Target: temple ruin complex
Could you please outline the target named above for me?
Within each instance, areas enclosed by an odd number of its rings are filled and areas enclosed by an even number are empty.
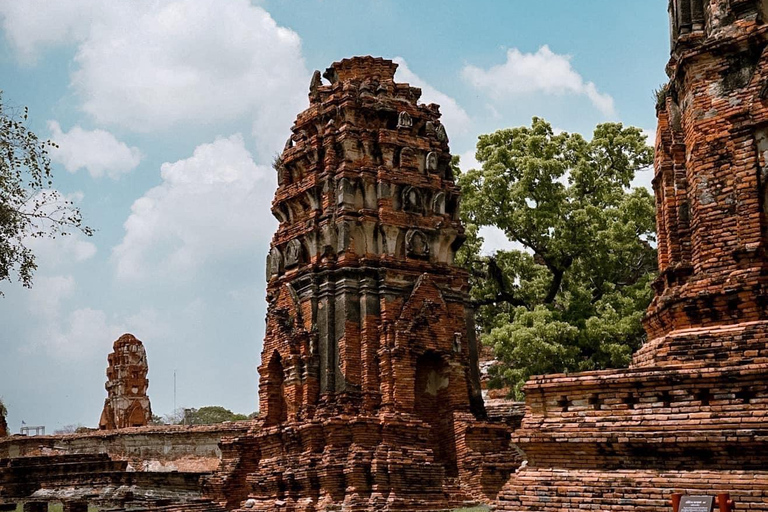
[[[107,398],[99,430],[78,435],[0,438],[0,510],[44,510],[48,502],[63,502],[65,511],[86,511],[89,503],[114,511],[165,512],[285,511],[443,511],[469,504],[488,504],[509,512],[596,510],[607,512],[669,512],[672,493],[707,494],[729,492],[739,510],[768,512],[768,73],[768,0],[671,0],[670,82],[658,92],[654,190],[656,197],[659,274],[644,322],[648,338],[627,369],[534,377],[527,383],[525,408],[497,397],[484,404],[467,273],[452,261],[465,236],[458,214],[460,194],[451,172],[447,130],[440,121],[439,106],[419,104],[420,89],[393,81],[397,64],[381,58],[357,57],[334,63],[323,73],[315,72],[309,89],[309,108],[299,114],[275,167],[279,182],[271,210],[280,223],[271,243],[267,266],[267,325],[259,374],[260,416],[257,420],[200,427],[144,426],[150,418],[146,358],[141,342],[129,335],[119,338],[109,359]]]

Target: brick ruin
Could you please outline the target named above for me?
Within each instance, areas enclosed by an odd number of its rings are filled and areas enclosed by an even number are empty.
[[[768,511],[768,283],[766,188],[768,177],[768,24],[768,2],[753,0],[675,0],[669,3],[672,23],[672,56],[667,68],[671,81],[659,94],[654,187],[656,198],[660,274],[654,285],[656,295],[643,320],[649,340],[634,356],[631,369],[536,377],[526,385],[526,416],[512,440],[524,451],[528,463],[513,476],[499,496],[499,511],[551,511],[586,509],[634,512],[668,510],[670,495],[677,491],[702,494],[730,492],[740,510]]]
[[[108,395],[106,399],[99,423],[99,429],[104,430],[111,430],[132,427],[139,427],[148,425],[152,417],[150,402],[147,393],[149,382],[147,378],[148,368],[146,353],[142,342],[130,334],[125,334],[113,343],[113,352],[108,355],[107,381],[105,385]]]
[[[47,501],[64,501],[66,511],[86,511],[87,501],[118,511],[196,511],[444,510],[471,502],[495,502],[497,510],[550,512],[568,510],[655,512],[668,509],[672,492],[707,494],[730,492],[739,509],[768,512],[768,215],[765,203],[768,198],[768,0],[673,0],[670,82],[659,94],[655,171],[660,276],[644,323],[649,338],[628,369],[533,377],[526,386],[525,417],[517,405],[495,398],[484,405],[467,275],[452,263],[464,235],[457,213],[460,195],[450,173],[448,139],[436,105],[418,104],[420,90],[394,81],[395,63],[363,56],[338,62],[311,80],[309,108],[299,115],[276,167],[279,185],[271,208],[280,221],[267,262],[269,305],[259,384],[261,416],[256,422],[208,427],[142,427],[64,436],[0,439],[0,511],[25,501],[25,510],[42,510]],[[144,349],[128,334],[117,341],[110,360],[103,428],[120,428],[150,417]]]
[[[153,426],[108,430],[95,430],[74,434],[38,436],[11,436],[0,439],[0,510],[17,510],[17,504],[27,510],[48,510],[48,504],[62,503],[64,512],[86,512],[88,505],[115,512],[175,511],[223,512],[223,508],[204,497],[201,479],[212,474],[220,464],[221,452],[219,445],[222,438],[243,435],[252,426],[247,422],[230,422],[216,425],[196,426]]]
[[[280,222],[267,261],[269,307],[259,382],[261,421],[252,434],[225,445],[222,477],[210,482],[228,509],[312,511],[344,506],[344,510],[441,510],[470,501],[490,501],[519,462],[509,447],[509,429],[505,424],[485,421],[467,273],[453,265],[454,255],[465,239],[458,215],[460,193],[451,172],[448,139],[437,105],[418,104],[421,90],[393,81],[397,64],[380,58],[358,57],[335,63],[322,75],[316,71],[309,89],[310,107],[299,115],[276,166],[279,185],[271,209]]]

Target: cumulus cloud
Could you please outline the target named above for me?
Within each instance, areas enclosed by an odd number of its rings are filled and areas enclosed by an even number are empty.
[[[25,350],[41,350],[53,357],[72,359],[80,359],[90,356],[99,351],[103,351],[105,340],[116,339],[123,329],[121,325],[111,322],[103,311],[90,308],[82,308],[69,311],[69,304],[76,291],[76,280],[70,275],[38,276],[34,285],[25,296],[28,317],[35,320],[31,332],[30,339],[31,343],[25,346]]]
[[[229,257],[251,253],[268,239],[274,227],[269,211],[269,205],[275,186],[273,172],[268,167],[256,165],[251,155],[245,147],[242,135],[237,134],[227,138],[220,138],[211,143],[198,146],[191,157],[161,166],[162,183],[149,191],[133,203],[130,215],[124,225],[125,233],[121,243],[112,251],[120,280],[138,280],[161,276],[184,279],[192,272],[209,261],[223,261]]]
[[[469,130],[470,118],[466,111],[459,105],[455,99],[438,90],[418,76],[409,68],[406,61],[401,57],[397,57],[392,60],[399,64],[396,76],[397,81],[405,82],[411,85],[422,89],[422,96],[420,101],[424,103],[436,103],[441,106],[442,120],[449,134],[454,133],[465,133]]]
[[[22,1],[0,1],[0,13],[6,37],[21,59],[31,62],[46,48],[63,44],[76,45],[75,67],[71,77],[72,86],[82,100],[82,107],[98,124],[118,126],[145,133],[177,127],[183,123],[207,124],[238,119],[252,120],[259,155],[265,162],[280,148],[294,117],[305,105],[309,75],[302,56],[300,37],[294,32],[277,24],[267,11],[247,0],[155,0],[144,2],[106,2],[102,0],[26,0]]]
[[[42,52],[48,48],[85,39],[92,23],[117,14],[120,2],[105,2],[101,0],[28,0],[20,1],[9,0],[0,2],[0,15],[3,31],[10,45],[14,49],[20,61],[29,64],[34,64]]]
[[[72,77],[72,84],[83,100],[83,109],[99,123],[118,125],[143,133],[167,128],[183,123],[206,123],[243,118],[253,118],[258,148],[262,157],[269,157],[278,149],[293,118],[305,103],[309,77],[301,53],[301,40],[295,32],[279,26],[265,10],[245,0],[222,2],[215,0],[168,0],[152,2],[134,3],[132,16],[106,17],[104,22],[93,24],[88,35],[79,46],[75,59],[77,67]]]
[[[523,53],[515,48],[507,50],[506,62],[486,70],[472,65],[466,65],[462,71],[463,78],[475,88],[485,92],[493,99],[497,101],[510,97],[538,93],[549,95],[575,95],[587,97],[595,107],[605,116],[614,117],[616,113],[613,99],[610,95],[600,92],[593,82],[586,81],[571,65],[570,56],[555,54],[546,44],[535,53]]]
[[[109,132],[102,130],[87,131],[76,125],[67,132],[63,132],[58,122],[54,121],[48,121],[48,128],[51,133],[51,140],[57,144],[59,148],[51,148],[50,153],[52,161],[62,164],[68,172],[73,173],[81,169],[86,169],[93,178],[100,178],[106,174],[113,179],[117,179],[123,174],[130,172],[138,166],[142,158],[142,154],[138,148],[128,146],[124,143],[119,141]]]

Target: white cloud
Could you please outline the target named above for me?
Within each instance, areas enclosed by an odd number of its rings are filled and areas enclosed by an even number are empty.
[[[150,190],[133,203],[131,214],[125,223],[125,234],[122,241],[113,251],[113,257],[117,265],[117,277],[123,280],[137,280],[162,276],[168,278],[189,279],[193,271],[209,261],[221,261],[233,256],[246,254],[266,243],[275,225],[269,213],[269,205],[275,186],[272,170],[264,166],[257,166],[246,149],[241,135],[237,134],[227,138],[221,138],[212,143],[198,146],[190,158],[161,165],[162,184]]]
[[[51,160],[62,164],[68,172],[74,173],[80,169],[86,169],[93,178],[100,178],[106,174],[113,179],[117,179],[123,174],[130,172],[138,166],[143,156],[137,147],[129,147],[124,143],[119,141],[109,132],[102,130],[84,131],[80,126],[76,126],[64,133],[57,121],[48,121],[48,128],[51,133],[51,139],[59,146],[50,150]]]
[[[47,330],[44,343],[47,349],[51,354],[74,359],[82,358],[99,353],[108,353],[113,341],[126,331],[124,326],[111,322],[104,311],[90,308],[83,308],[72,311],[59,323],[47,322]]]
[[[31,313],[42,318],[57,318],[63,301],[71,297],[75,289],[75,280],[71,275],[65,276],[40,276],[35,280],[35,284],[28,292],[29,302],[35,306],[29,309]]]
[[[301,40],[295,32],[279,26],[264,8],[251,5],[248,0],[166,0],[132,4],[131,16],[105,16],[101,23],[93,23],[88,35],[80,45],[75,58],[78,67],[72,76],[72,84],[83,100],[83,109],[99,123],[117,125],[141,132],[150,132],[187,123],[211,123],[236,119],[255,119],[254,130],[261,159],[267,159],[280,148],[292,120],[305,103],[309,77],[301,53]]]
[[[39,267],[46,269],[54,268],[72,262],[83,262],[89,260],[96,254],[97,250],[96,246],[92,243],[85,240],[83,235],[78,233],[73,235],[62,236],[55,239],[45,238],[29,238],[25,240],[25,245],[31,249],[35,255]]]
[[[449,135],[452,133],[465,133],[469,130],[470,118],[466,111],[457,103],[455,99],[436,89],[411,71],[406,62],[402,57],[397,57],[392,60],[399,65],[396,75],[396,80],[400,82],[405,82],[415,87],[421,88],[422,94],[420,101],[425,104],[436,103],[441,106],[442,120],[445,125]]]
[[[32,342],[24,347],[25,351],[39,349],[53,357],[75,360],[85,358],[101,351],[124,330],[122,326],[111,322],[103,311],[90,308],[80,308],[67,313],[68,306],[76,290],[76,280],[70,275],[49,276],[37,276],[34,286],[25,294],[28,317],[35,320],[29,338]]]
[[[616,115],[613,98],[608,94],[600,92],[594,83],[585,81],[580,74],[573,69],[569,56],[556,54],[545,44],[535,53],[523,53],[515,48],[508,50],[506,62],[486,70],[472,65],[465,66],[462,72],[464,79],[474,87],[485,92],[493,99],[497,101],[512,97],[538,93],[549,95],[577,95],[587,97],[604,116],[612,117]]]
[[[476,150],[470,150],[459,155],[460,169],[464,172],[474,169],[481,169],[481,165],[475,158]]]
[[[101,0],[1,0],[0,5],[0,13],[4,35],[22,63],[34,64],[42,51],[48,48],[81,40],[87,36],[91,24],[108,16],[117,9],[119,2],[105,2]]]
[[[239,119],[251,119],[260,159],[266,162],[282,146],[295,115],[306,105],[309,77],[302,55],[300,37],[292,30],[279,26],[266,10],[246,0],[150,0],[142,2],[126,2],[95,0],[0,0],[0,14],[6,37],[22,61],[33,62],[44,49],[63,44],[77,45],[72,85],[82,99],[82,107],[98,124],[118,126],[147,133],[179,126],[183,123],[208,124]]]

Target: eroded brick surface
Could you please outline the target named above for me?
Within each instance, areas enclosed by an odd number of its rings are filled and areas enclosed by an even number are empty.
[[[99,423],[99,428],[103,430],[111,430],[132,427],[139,427],[148,425],[152,417],[150,402],[147,393],[149,382],[147,378],[148,368],[146,353],[141,341],[130,334],[125,334],[113,343],[113,352],[108,356],[107,381],[105,385],[108,394]]]
[[[586,509],[610,511],[664,511],[673,492],[708,494],[730,492],[739,509],[768,511],[768,325],[766,293],[766,151],[768,147],[768,55],[766,49],[766,1],[675,0],[670,4],[673,18],[672,57],[668,69],[671,80],[659,103],[654,186],[656,197],[660,276],[654,284],[656,296],[644,319],[649,342],[635,354],[630,370],[536,377],[526,384],[526,416],[512,440],[524,450],[527,464],[512,477],[498,498],[500,511],[552,511]]]
[[[272,242],[267,265],[269,307],[259,383],[261,421],[251,435],[223,444],[223,470],[208,483],[230,509],[312,511],[344,506],[344,510],[440,510],[465,502],[492,500],[518,461],[509,449],[509,426],[487,421],[480,392],[477,349],[468,298],[468,275],[452,263],[465,235],[458,219],[459,191],[451,174],[448,138],[437,105],[418,104],[420,89],[394,82],[395,63],[385,60],[359,56],[333,64],[325,73],[326,83],[317,71],[310,86],[310,107],[298,117],[276,167],[279,185],[271,210],[281,222]]]

